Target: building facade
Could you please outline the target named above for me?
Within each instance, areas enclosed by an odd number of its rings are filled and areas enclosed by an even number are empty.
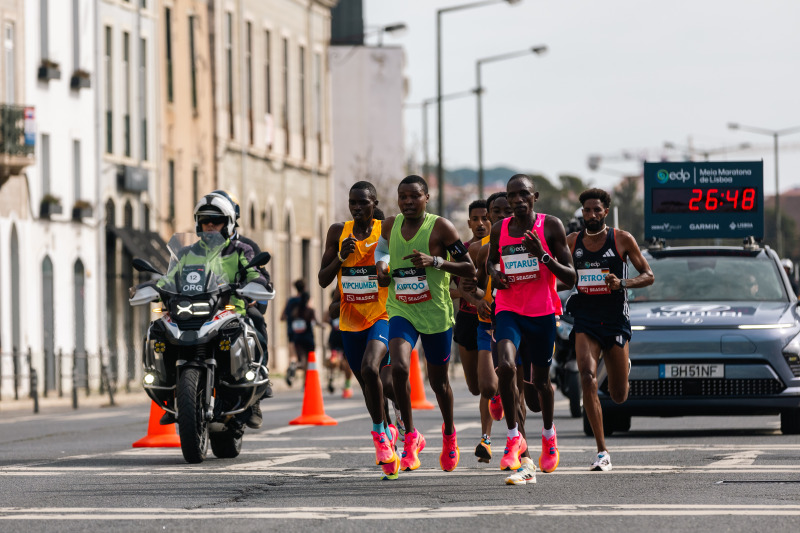
[[[328,59],[330,36],[330,11],[336,0],[213,0],[213,42],[217,184],[237,197],[241,207],[240,232],[258,242],[274,256],[268,267],[277,291],[277,298],[269,307],[266,317],[269,331],[270,366],[282,370],[288,365],[287,328],[278,318],[292,292],[291,282],[304,278],[319,316],[326,300],[316,282],[324,236],[331,218],[332,200],[330,112],[330,79]]]

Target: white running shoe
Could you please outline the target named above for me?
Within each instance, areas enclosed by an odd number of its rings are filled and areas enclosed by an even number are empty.
[[[590,471],[608,471],[612,470],[612,465],[608,451],[602,451],[597,454],[596,459],[590,468]]]
[[[525,457],[521,459],[521,466],[513,474],[506,478],[505,483],[508,485],[515,485],[536,484],[536,478],[535,474],[536,468],[532,460],[532,459]]]

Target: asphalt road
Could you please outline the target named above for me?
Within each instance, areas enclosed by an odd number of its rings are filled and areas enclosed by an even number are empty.
[[[85,406],[74,412],[66,405],[46,406],[39,415],[0,408],[0,531],[304,531],[316,527],[326,531],[483,531],[494,529],[513,531],[798,531],[800,527],[800,437],[780,435],[777,417],[679,418],[634,418],[631,431],[607,439],[615,468],[606,474],[587,470],[595,452],[594,440],[583,435],[581,419],[570,419],[566,401],[559,394],[556,415],[561,464],[553,474],[538,473],[536,485],[506,486],[498,465],[504,444],[504,422],[496,423],[492,464],[478,464],[472,452],[479,439],[477,402],[458,378],[454,384],[461,460],[455,472],[443,473],[438,466],[441,420],[438,410],[414,412],[417,427],[426,435],[428,446],[421,455],[422,467],[393,481],[381,481],[369,434],[370,424],[360,394],[349,400],[325,394],[325,411],[340,422],[335,427],[289,426],[288,421],[300,414],[302,393],[297,390],[280,392],[264,404],[265,427],[246,434],[242,454],[234,460],[210,458],[200,465],[186,465],[179,449],[133,449],[130,444],[145,434],[149,408],[144,394],[122,397],[118,407]],[[528,426],[532,436],[541,430],[541,418],[530,414]],[[530,438],[532,449],[538,450],[539,440]]]

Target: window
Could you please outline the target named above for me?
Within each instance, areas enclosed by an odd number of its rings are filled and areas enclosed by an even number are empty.
[[[43,134],[41,136],[41,167],[42,191],[43,195],[49,194],[51,191],[51,183],[50,179],[51,175],[50,154],[50,139],[49,134]]]
[[[287,156],[290,154],[290,138],[289,115],[289,67],[288,63],[289,59],[289,44],[288,39],[284,38],[283,41],[283,97],[284,97],[282,113],[282,117],[285,139],[285,152]]]
[[[249,143],[252,145],[254,141],[253,111],[253,89],[252,85],[253,81],[252,58],[252,23],[248,21],[246,24],[246,40],[245,63],[246,72],[247,94],[247,107],[248,135]]]
[[[229,138],[234,139],[234,127],[233,106],[234,102],[233,89],[233,75],[232,38],[233,24],[232,13],[227,12],[226,16],[225,47],[226,68],[227,84],[226,83],[227,91],[228,123],[229,129]]]
[[[318,166],[322,164],[323,147],[322,144],[322,57],[320,53],[314,53],[314,102],[313,107],[314,119],[314,133],[317,145],[317,160]]]
[[[167,6],[165,9],[165,40],[166,66],[167,100],[169,102],[174,102],[173,85],[172,45],[171,24],[171,9]],[[190,29],[191,27],[191,16],[190,18]],[[189,38],[192,38],[191,33]]]
[[[105,54],[104,58],[105,76],[105,98],[106,120],[106,153],[113,153],[113,123],[112,104],[113,100],[112,51],[112,32],[110,26],[105,26]]]
[[[73,0],[72,5],[72,20],[73,42],[73,67],[74,71],[80,70],[80,20],[79,16],[80,0]]]
[[[197,81],[196,70],[197,70],[195,46],[195,21],[196,17],[193,15],[189,15],[189,37],[190,63],[191,85],[191,100],[193,109],[196,110],[198,105],[197,96]]]
[[[269,29],[265,33],[265,61],[264,65],[265,85],[265,112],[270,115],[272,111],[271,104],[271,76],[270,72],[271,36]]]
[[[14,24],[10,22],[6,22],[4,27],[5,73],[5,102],[11,104],[15,104],[15,63],[14,59],[15,51],[15,39]]]
[[[192,173],[192,177],[193,197],[192,195],[193,202],[193,206],[196,205],[199,200],[198,194],[199,190],[199,174],[198,167],[194,165]]]
[[[144,38],[140,38],[140,70],[139,89],[141,93],[141,157],[144,161],[148,159],[148,150],[147,111],[148,107],[147,90],[147,40]]]
[[[123,32],[123,61],[122,65],[124,77],[124,85],[123,90],[124,96],[124,112],[123,116],[124,138],[124,154],[127,158],[131,156],[131,82],[130,55],[130,34],[127,32]]]
[[[81,182],[81,145],[80,140],[75,139],[73,142],[73,180],[74,200],[78,200],[82,199]]]
[[[168,196],[169,200],[168,209],[168,218],[170,222],[174,224],[175,214],[175,161],[171,159],[168,162]]]
[[[299,46],[299,79],[300,89],[299,87],[300,110],[302,149],[302,156],[304,160],[307,155],[307,137],[306,124],[307,120],[306,113],[306,95],[305,50],[305,46]]]
[[[40,0],[40,45],[41,49],[40,51],[42,60],[49,59],[48,27],[48,20],[49,16],[48,11],[48,0]]]

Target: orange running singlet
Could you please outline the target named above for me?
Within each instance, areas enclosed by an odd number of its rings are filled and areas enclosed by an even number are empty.
[[[386,302],[388,294],[388,287],[378,287],[374,254],[381,231],[381,221],[373,219],[373,226],[371,234],[365,239],[357,242],[354,252],[350,254],[342,265],[338,274],[338,284],[341,297],[339,326],[341,331],[347,331],[356,332],[366,330],[379,320],[388,320],[388,315],[386,309]],[[342,242],[353,232],[354,220],[349,220],[345,224],[339,239],[339,248],[341,249]]]

